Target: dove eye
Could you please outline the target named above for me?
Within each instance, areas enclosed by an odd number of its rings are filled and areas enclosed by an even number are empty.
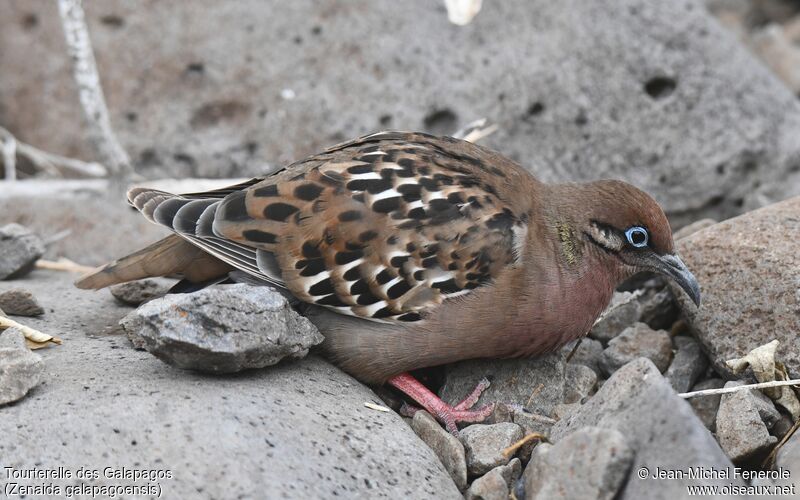
[[[625,233],[628,242],[633,246],[638,248],[642,248],[648,245],[649,236],[647,230],[639,226],[635,226],[628,229]]]

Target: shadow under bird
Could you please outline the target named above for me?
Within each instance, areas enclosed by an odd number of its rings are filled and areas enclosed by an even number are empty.
[[[450,432],[457,433],[457,422],[480,422],[492,412],[493,405],[471,410],[485,384],[456,406],[446,404],[407,372],[415,369],[475,358],[508,358],[546,353],[585,335],[608,304],[617,285],[637,272],[649,271],[670,277],[699,305],[699,283],[674,252],[671,228],[660,206],[647,194],[626,182],[607,180],[585,183],[544,184],[513,161],[489,149],[455,138],[391,131],[367,135],[292,164],[275,173],[220,190],[180,195],[144,188],[130,189],[128,199],[149,220],[173,230],[174,234],[138,252],[99,269],[78,281],[77,287],[96,289],[149,276],[179,275],[190,282],[203,283],[246,273],[247,281],[284,288],[300,300],[310,304],[309,317],[325,336],[322,351],[339,367],[365,383],[394,385],[439,419]]]

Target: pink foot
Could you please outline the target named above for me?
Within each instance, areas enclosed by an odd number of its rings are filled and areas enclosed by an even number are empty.
[[[405,393],[441,422],[443,423],[447,431],[454,435],[458,435],[457,423],[476,423],[484,420],[494,411],[495,403],[483,406],[475,410],[471,410],[484,390],[489,387],[489,380],[482,379],[472,392],[463,401],[452,407],[443,401],[407,372],[388,379],[388,383]],[[420,409],[404,404],[400,412],[410,416]]]

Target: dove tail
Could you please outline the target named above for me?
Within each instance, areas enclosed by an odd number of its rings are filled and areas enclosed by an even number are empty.
[[[192,282],[201,282],[216,278],[227,274],[232,268],[184,239],[177,235],[171,235],[143,249],[99,268],[79,279],[75,284],[80,289],[99,289],[116,284],[149,277],[168,276],[181,276]]]

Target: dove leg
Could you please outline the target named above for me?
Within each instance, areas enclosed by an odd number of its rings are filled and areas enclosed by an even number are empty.
[[[402,373],[389,379],[388,383],[406,394],[441,422],[451,434],[458,435],[457,423],[472,423],[484,421],[494,410],[495,404],[487,405],[474,410],[470,409],[478,399],[480,395],[488,386],[488,380],[482,380],[469,396],[457,405],[453,406],[447,404],[421,383],[408,373]],[[407,413],[414,410],[406,408]]]

